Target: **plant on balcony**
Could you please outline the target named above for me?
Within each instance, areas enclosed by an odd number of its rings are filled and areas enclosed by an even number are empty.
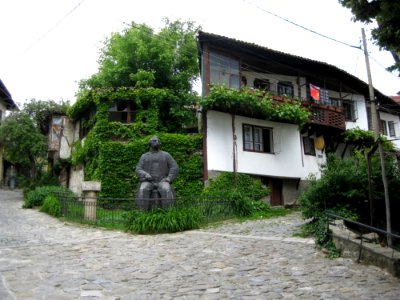
[[[225,86],[212,86],[209,95],[201,100],[200,104],[203,110],[215,110],[227,112],[233,115],[240,115],[275,121],[295,124],[299,125],[300,128],[306,124],[310,115],[307,109],[301,106],[301,103],[292,99],[287,98],[282,102],[274,102],[272,96],[262,91],[245,88],[240,90],[230,89]]]

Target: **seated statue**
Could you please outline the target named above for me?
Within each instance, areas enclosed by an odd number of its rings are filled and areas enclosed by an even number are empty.
[[[175,196],[171,184],[177,176],[179,169],[177,163],[169,153],[160,150],[161,142],[157,136],[153,136],[149,141],[150,151],[142,155],[136,167],[136,173],[139,178],[139,187],[136,199],[136,205],[143,210],[149,210],[156,207],[166,208],[172,205],[175,201]]]

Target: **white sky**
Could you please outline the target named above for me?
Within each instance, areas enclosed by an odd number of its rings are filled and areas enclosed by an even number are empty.
[[[163,24],[162,19],[166,17],[171,19],[192,20],[202,27],[204,31],[256,44],[276,50],[328,63],[346,71],[367,82],[364,53],[359,50],[329,40],[288,23],[266,12],[269,11],[291,21],[334,39],[353,45],[361,45],[361,28],[365,27],[368,40],[371,32],[364,24],[351,22],[351,12],[340,5],[337,0],[206,0],[199,1],[187,0],[44,0],[0,0],[1,8],[0,26],[1,30],[0,63],[0,77],[17,103],[22,104],[26,99],[49,100],[68,100],[74,104],[79,80],[87,78],[97,71],[99,51],[103,41],[113,32],[119,32],[131,22],[144,23],[158,30]],[[381,51],[369,40],[368,47],[371,57],[370,62],[374,87],[387,95],[394,95],[400,91],[400,79],[396,73],[389,73],[384,69],[393,63],[393,59],[389,52]]]

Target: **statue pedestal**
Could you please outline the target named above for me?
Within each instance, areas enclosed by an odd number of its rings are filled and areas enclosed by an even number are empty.
[[[82,184],[82,190],[84,201],[84,219],[90,221],[95,221],[96,219],[97,198],[97,194],[101,189],[101,184],[100,182],[90,181],[84,181]]]

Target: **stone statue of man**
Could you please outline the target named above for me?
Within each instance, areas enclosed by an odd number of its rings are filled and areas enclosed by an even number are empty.
[[[150,150],[146,153],[142,155],[136,167],[136,174],[138,175],[140,183],[137,195],[137,200],[143,201],[144,200],[151,200],[153,190],[157,190],[161,197],[161,201],[167,200],[168,204],[174,202],[174,195],[171,184],[177,176],[179,169],[177,164],[173,157],[167,152],[160,150],[161,142],[157,136],[153,136],[149,141]]]

